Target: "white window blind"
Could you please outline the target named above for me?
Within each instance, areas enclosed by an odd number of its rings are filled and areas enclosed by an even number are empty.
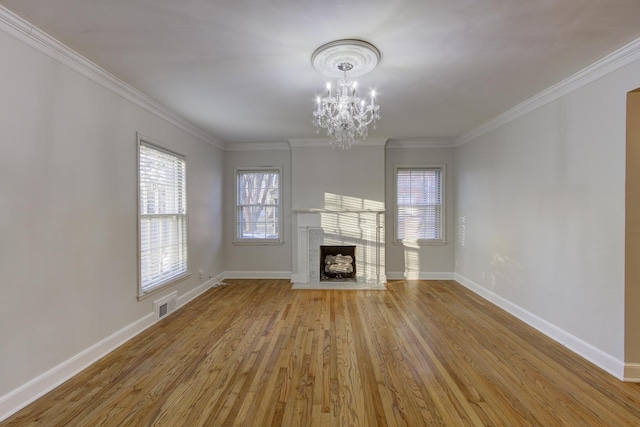
[[[442,240],[442,192],[443,168],[398,168],[396,175],[396,194],[397,198],[396,209],[396,240]]]
[[[248,240],[280,240],[280,171],[272,169],[266,170],[238,170],[236,174],[237,195],[236,218],[236,237],[237,241]]]
[[[139,148],[139,212],[140,222],[139,226],[140,238],[140,285],[142,293],[181,275],[187,272],[187,221],[186,166],[184,158],[141,141]]]

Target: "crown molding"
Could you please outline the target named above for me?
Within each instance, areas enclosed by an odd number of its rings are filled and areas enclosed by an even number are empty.
[[[290,145],[286,142],[253,142],[251,143],[228,143],[225,148],[225,151],[256,151],[279,150],[290,150]]]
[[[329,144],[330,138],[302,138],[300,139],[289,139],[288,142],[292,148],[303,147],[330,147]],[[389,138],[367,138],[362,140],[357,144],[352,146],[351,149],[364,148],[372,146],[385,146]]]
[[[289,139],[288,142],[292,148],[302,147],[306,147],[329,146],[329,138],[301,138],[299,139]]]
[[[640,40],[639,38],[569,77],[512,108],[504,113],[472,130],[466,134],[454,140],[454,146],[461,146],[507,123],[578,89],[631,63],[640,59]]]
[[[450,148],[454,147],[453,140],[446,138],[415,138],[413,139],[390,139],[386,146],[387,149],[419,148]]]
[[[184,131],[219,149],[224,149],[225,144],[211,137],[212,136],[146,95],[111,74],[107,71],[13,13],[0,4],[0,31],[1,31],[31,47],[117,94],[127,100],[166,121],[178,127]]]

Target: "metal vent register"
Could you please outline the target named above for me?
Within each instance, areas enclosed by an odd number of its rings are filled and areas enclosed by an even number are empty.
[[[177,291],[174,291],[166,296],[157,300],[153,302],[154,311],[158,319],[159,319],[169,314],[175,310],[177,306]]]

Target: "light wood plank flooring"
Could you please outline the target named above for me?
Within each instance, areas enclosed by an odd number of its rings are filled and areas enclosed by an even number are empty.
[[[232,280],[230,286],[212,289],[1,424],[7,426],[348,426],[640,426],[640,384],[623,383],[452,281],[391,281],[387,291],[332,291],[292,290],[287,280]]]

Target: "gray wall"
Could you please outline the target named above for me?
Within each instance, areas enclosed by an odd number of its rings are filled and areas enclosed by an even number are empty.
[[[454,165],[454,148],[411,148],[403,147],[400,141],[399,146],[390,144],[386,151],[386,198],[387,202],[386,211],[387,234],[386,255],[386,267],[388,277],[393,278],[431,279],[452,278],[454,270],[454,257],[455,241],[454,228],[455,224],[454,205],[454,195],[456,175]],[[425,166],[428,165],[445,165],[445,213],[444,217],[445,233],[445,244],[422,244],[418,245],[412,242],[394,243],[395,229],[395,166]]]
[[[222,171],[223,152],[90,79],[5,33],[0,31],[0,204],[0,268],[2,296],[0,302],[0,397],[87,349],[152,312],[152,300],[137,301],[137,157],[136,132],[140,132],[186,155],[188,180],[189,269],[196,274],[163,292],[177,290],[181,296],[199,286],[210,275],[223,272],[221,239]],[[198,278],[198,268],[208,273],[203,281]]]
[[[243,149],[236,151],[227,151],[225,159],[225,181],[232,185],[225,185],[224,193],[225,207],[225,269],[230,277],[284,277],[292,271],[292,254],[295,244],[292,233],[292,209],[386,209],[386,271],[396,278],[403,277],[406,272],[410,278],[453,278],[454,264],[455,217],[453,192],[455,187],[454,148],[385,148],[381,140],[365,141],[348,151],[332,149],[326,143],[320,144],[316,141],[303,141],[295,144],[291,150],[281,149],[260,150],[260,145],[243,145]],[[442,164],[446,166],[446,245],[425,245],[418,248],[393,243],[394,199],[394,165],[423,165]],[[283,185],[284,245],[234,244],[235,217],[234,202],[234,169],[241,167],[253,167],[258,166],[278,166],[283,168]]]
[[[570,334],[594,355],[600,352],[619,361],[624,361],[624,305],[625,143],[626,93],[640,86],[640,62],[636,61],[585,86],[534,110],[456,149],[455,160],[457,179],[456,194],[457,237],[455,255],[458,264],[456,271],[461,277],[520,307],[529,313]]]
[[[291,250],[291,150],[286,149],[254,150],[227,151],[225,158],[224,216],[225,214],[224,241],[225,254],[224,259],[225,270],[232,277],[290,277],[292,267]],[[282,191],[283,197],[281,211],[283,218],[283,244],[260,244],[234,243],[235,223],[235,168],[256,167],[260,166],[282,167]]]
[[[292,151],[293,176],[292,195],[294,209],[307,209],[311,208],[356,210],[361,209],[383,209],[385,200],[384,185],[384,140],[371,139],[363,141],[347,150],[329,148],[328,142],[307,146],[303,144],[294,144]]]

